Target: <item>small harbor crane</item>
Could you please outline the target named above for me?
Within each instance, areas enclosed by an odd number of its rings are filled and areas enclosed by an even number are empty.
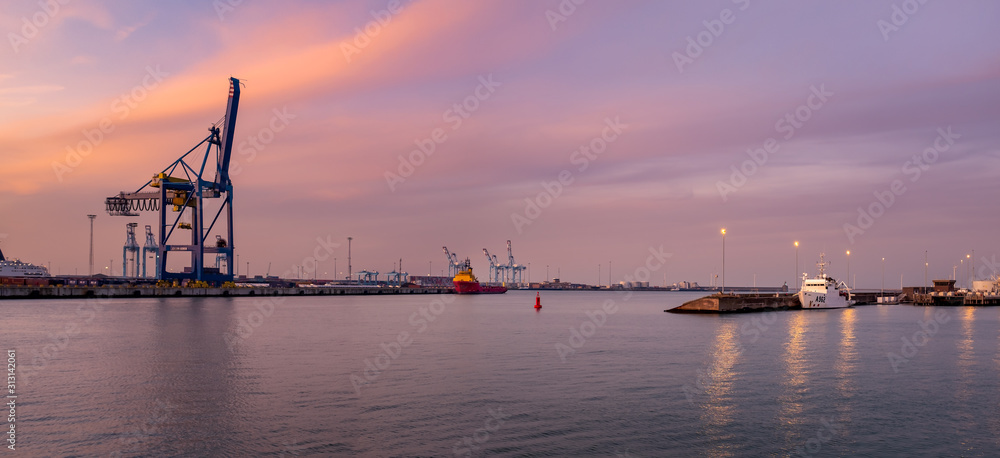
[[[153,257],[154,269],[159,269],[156,261],[158,257],[158,248],[156,239],[153,233],[151,225],[145,225],[146,239],[142,249],[143,254],[142,265],[142,277],[147,279],[147,260],[151,257]],[[155,270],[154,274],[154,278],[158,278],[159,271]]]
[[[138,277],[138,271],[139,261],[138,257],[139,249],[135,233],[135,229],[138,224],[134,222],[131,222],[126,224],[126,241],[123,247],[123,262],[122,277]]]

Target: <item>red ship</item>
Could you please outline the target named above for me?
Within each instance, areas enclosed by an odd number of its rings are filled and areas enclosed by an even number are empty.
[[[470,261],[466,259],[462,268],[453,280],[457,294],[501,294],[507,291],[507,287],[500,285],[495,285],[481,284],[473,274]]]

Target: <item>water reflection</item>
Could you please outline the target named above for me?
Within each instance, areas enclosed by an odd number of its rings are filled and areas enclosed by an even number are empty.
[[[802,423],[803,398],[807,390],[808,372],[806,365],[805,340],[807,313],[796,313],[794,317],[788,321],[788,339],[784,346],[782,361],[785,368],[785,374],[781,381],[783,389],[778,398],[780,405],[779,418],[783,426],[788,444],[796,444],[801,442],[795,435],[796,426]]]
[[[975,365],[974,342],[974,324],[976,311],[976,307],[965,307],[960,317],[962,327],[961,338],[957,345],[959,354],[957,362],[959,377],[959,384],[958,397],[963,400],[968,400],[970,393],[970,385]]]
[[[840,315],[841,327],[841,336],[838,356],[835,365],[837,376],[837,390],[842,399],[839,408],[842,415],[841,421],[845,423],[850,421],[850,408],[855,389],[854,376],[858,358],[855,333],[857,314],[856,310],[851,307],[842,311]]]
[[[732,425],[736,408],[732,395],[735,381],[737,375],[734,368],[742,355],[742,347],[739,341],[738,325],[737,321],[728,321],[719,326],[713,347],[712,364],[705,375],[709,384],[705,391],[709,401],[702,406],[705,410],[702,420],[706,427],[708,437],[713,438],[714,446],[709,452],[709,456],[735,456]]]

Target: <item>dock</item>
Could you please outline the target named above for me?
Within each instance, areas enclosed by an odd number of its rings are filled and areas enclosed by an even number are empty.
[[[181,297],[248,297],[271,296],[321,296],[366,295],[431,294],[454,294],[454,287],[394,287],[360,286],[310,287],[236,287],[232,288],[212,287],[205,288],[137,286],[70,287],[66,286],[6,286],[0,286],[0,299],[50,299],[73,298],[77,299],[98,298]]]
[[[672,313],[734,313],[779,310],[802,309],[797,294],[781,293],[772,294],[716,294],[689,301],[680,306],[664,311]]]

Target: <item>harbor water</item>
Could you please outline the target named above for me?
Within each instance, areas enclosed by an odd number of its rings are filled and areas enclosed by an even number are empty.
[[[996,456],[1000,451],[1000,308],[872,306],[835,310],[802,310],[726,315],[681,315],[662,312],[697,297],[699,293],[542,291],[542,310],[534,310],[535,291],[513,291],[500,295],[22,300],[0,301],[0,346],[17,354],[16,449],[21,456],[521,456]]]

